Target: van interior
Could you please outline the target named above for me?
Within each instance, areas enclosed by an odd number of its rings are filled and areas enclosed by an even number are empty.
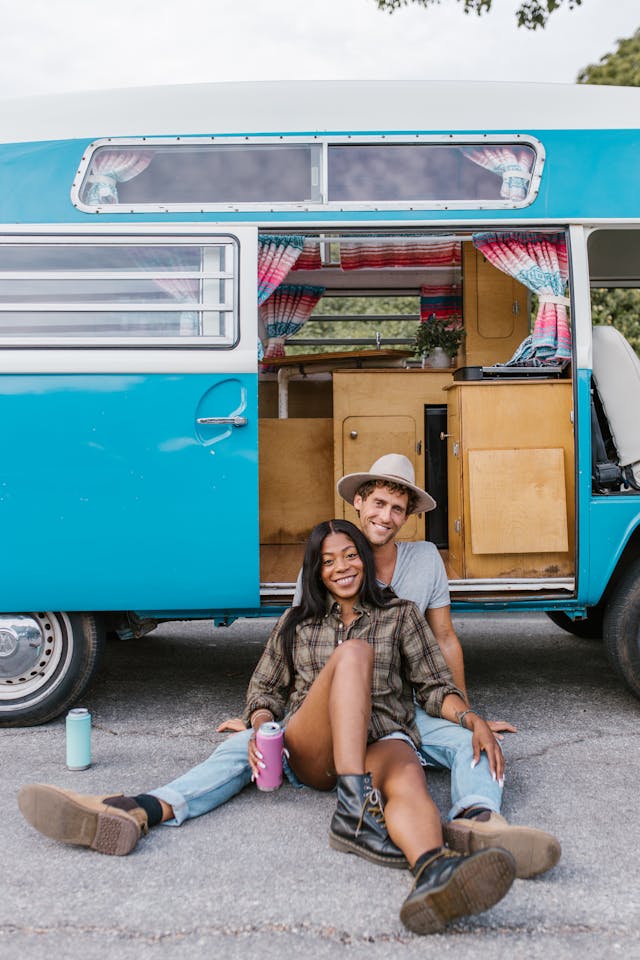
[[[305,325],[281,336],[266,303],[260,308],[262,341],[266,349],[259,380],[261,593],[263,603],[289,603],[309,532],[316,523],[333,516],[358,521],[354,510],[337,495],[336,482],[344,474],[366,471],[384,453],[404,453],[413,463],[417,482],[435,496],[436,510],[408,518],[400,539],[430,539],[442,553],[454,600],[571,597],[575,581],[575,514],[573,395],[571,361],[540,365],[509,363],[530,333],[538,304],[528,287],[489,262],[468,233],[361,234],[334,231],[304,234],[304,248],[283,285],[305,287],[314,304]],[[440,317],[462,327],[465,336],[449,366],[435,366],[433,358],[414,355],[417,324]]]

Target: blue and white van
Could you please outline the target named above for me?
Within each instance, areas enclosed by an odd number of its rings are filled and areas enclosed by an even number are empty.
[[[640,90],[599,86],[383,83],[226,84],[112,91],[0,101],[0,724],[42,723],[63,711],[86,691],[108,634],[140,636],[165,620],[207,618],[221,625],[239,617],[273,616],[289,604],[307,533],[321,518],[354,515],[335,492],[336,478],[366,469],[384,452],[405,453],[439,505],[432,514],[411,518],[402,532],[407,539],[430,538],[442,550],[455,610],[541,610],[576,634],[603,636],[614,665],[635,695],[640,695],[640,427],[640,363],[627,341],[610,325],[592,328],[590,288],[638,288],[640,277]],[[454,361],[412,356],[418,324],[465,330]]]

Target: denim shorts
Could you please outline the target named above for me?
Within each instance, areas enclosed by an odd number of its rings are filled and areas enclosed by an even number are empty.
[[[420,763],[424,768],[427,764],[422,754],[417,749],[413,741],[407,734],[402,731],[394,731],[379,739],[384,740],[396,739],[404,741],[413,749]],[[289,764],[287,750],[283,754],[283,772],[290,784],[296,788],[301,788],[306,785],[299,780]]]

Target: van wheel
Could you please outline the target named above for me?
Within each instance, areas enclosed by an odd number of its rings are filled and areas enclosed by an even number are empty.
[[[636,561],[617,584],[608,603],[604,619],[604,640],[608,656],[615,670],[636,697],[640,698],[640,561]]]
[[[87,689],[97,669],[104,642],[102,630],[93,615],[81,613],[46,612],[48,613],[0,614],[0,727],[27,726],[46,722],[56,717],[77,700]]]
[[[561,611],[547,611],[547,615],[555,625],[575,636],[585,639],[594,639],[601,640],[603,636],[603,621],[604,617],[603,610],[600,605],[590,609],[587,613],[586,618],[578,620],[573,620],[565,613]]]

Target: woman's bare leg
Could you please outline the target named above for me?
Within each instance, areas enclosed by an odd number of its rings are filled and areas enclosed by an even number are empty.
[[[297,776],[307,785],[324,790],[332,788],[338,774],[364,774],[367,734],[370,716],[370,695],[372,671],[372,650],[365,640],[352,639],[338,646],[312,685],[302,705],[287,723],[285,738],[291,765]]]
[[[382,740],[371,745],[366,752],[366,763],[373,775],[373,784],[381,792],[384,802],[384,815],[389,835],[393,841],[404,853],[411,868],[420,855],[443,845],[443,838],[440,815],[428,791],[424,771],[414,751],[409,744],[400,740]]]

